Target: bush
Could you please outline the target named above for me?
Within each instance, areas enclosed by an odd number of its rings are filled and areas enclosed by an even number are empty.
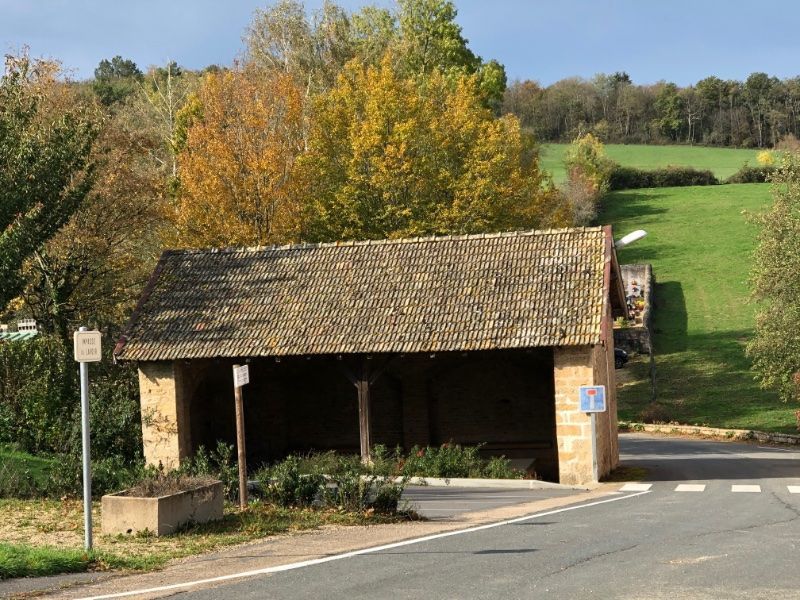
[[[652,424],[662,424],[669,423],[671,420],[670,416],[666,408],[662,405],[653,401],[645,407],[640,413],[640,419],[643,423]]]
[[[504,457],[494,457],[488,461],[483,460],[479,454],[481,445],[463,447],[457,444],[447,443],[438,448],[428,447],[423,449],[414,446],[403,464],[402,471],[405,476],[413,476],[447,478],[460,477],[521,478],[524,474],[511,468],[509,461]]]
[[[225,495],[228,500],[233,501],[238,500],[238,464],[234,456],[234,446],[218,440],[215,450],[207,451],[204,446],[200,446],[194,456],[181,464],[179,472],[192,477],[211,477],[222,482]]]
[[[682,167],[670,166],[663,168],[651,170],[646,170],[615,164],[609,175],[609,190],[615,190],[648,188],[693,186],[716,185],[720,183],[711,171],[695,169],[691,167]]]
[[[302,458],[295,456],[291,456],[271,467],[263,469],[257,473],[256,478],[261,487],[262,493],[265,499],[277,505],[284,507],[302,507],[311,506],[321,492],[325,485],[325,478],[321,473],[302,469],[303,463]]]
[[[775,171],[775,165],[767,165],[751,166],[746,162],[737,172],[725,180],[725,183],[731,184],[748,183],[762,183],[767,182]]]
[[[338,455],[332,452],[302,456],[291,456],[258,472],[256,476],[264,499],[282,507],[305,507],[316,505],[325,508],[353,512],[365,512],[371,510],[385,514],[393,514],[397,512],[405,484],[405,477],[396,482],[394,477],[375,473],[374,466],[363,465],[359,457],[348,455]],[[380,470],[388,465],[389,461],[384,461]],[[379,456],[386,448],[376,451]]]

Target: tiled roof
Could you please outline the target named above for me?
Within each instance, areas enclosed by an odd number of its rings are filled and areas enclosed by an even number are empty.
[[[435,352],[595,344],[601,339],[601,318],[608,288],[604,288],[604,269],[611,235],[599,227],[512,233],[241,249],[164,252],[115,354],[121,359],[144,361],[212,357],[244,357],[330,354]]]

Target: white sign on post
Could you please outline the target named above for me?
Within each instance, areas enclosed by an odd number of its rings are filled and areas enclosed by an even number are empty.
[[[249,365],[243,365],[234,369],[234,387],[241,387],[249,383]]]
[[[86,550],[91,550],[93,545],[92,534],[91,469],[90,446],[89,411],[89,389],[88,362],[101,362],[101,333],[97,331],[88,331],[86,327],[82,327],[74,333],[74,358],[79,364],[81,392],[82,453],[85,544]]]
[[[98,362],[102,360],[101,347],[101,333],[98,331],[76,331],[74,334],[74,349],[75,361],[80,362]]]

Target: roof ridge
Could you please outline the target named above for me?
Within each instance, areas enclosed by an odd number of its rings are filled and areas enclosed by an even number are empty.
[[[346,240],[330,242],[300,242],[285,244],[278,244],[263,246],[233,246],[217,248],[185,249],[165,249],[161,254],[166,256],[177,255],[207,254],[249,252],[257,252],[312,249],[332,247],[349,247],[394,245],[452,241],[456,241],[553,235],[572,233],[591,233],[602,231],[602,226],[583,226],[579,227],[518,230],[469,234],[455,234],[421,236],[401,238],[393,238],[358,240]]]

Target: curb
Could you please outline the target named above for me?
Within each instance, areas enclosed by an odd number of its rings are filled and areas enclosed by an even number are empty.
[[[443,487],[473,488],[477,489],[484,488],[519,489],[548,489],[588,491],[598,486],[591,485],[583,486],[565,485],[537,480],[513,479],[451,478],[412,477],[407,480],[407,485],[420,486]],[[402,481],[402,477],[395,480]]]
[[[761,432],[752,430],[718,428],[670,424],[650,424],[630,422],[619,423],[620,432],[643,432],[669,434],[674,433],[685,434],[697,436],[718,438],[726,440],[749,441],[755,440],[764,443],[771,443],[793,445],[800,445],[800,435]]]

